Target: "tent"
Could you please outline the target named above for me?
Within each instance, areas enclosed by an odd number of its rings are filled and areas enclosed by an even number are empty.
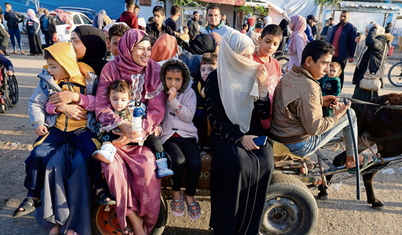
[[[123,1],[110,1],[88,0],[39,0],[39,6],[51,10],[57,9],[59,7],[79,7],[92,9],[98,12],[103,9],[105,10],[108,16],[112,19],[117,19],[124,10],[125,6]],[[3,5],[2,3],[3,15],[5,11],[5,7],[3,4],[8,1],[12,6],[13,10],[22,13],[26,13],[27,9],[31,8],[35,10],[35,4],[28,0],[11,0],[7,1],[2,1]]]

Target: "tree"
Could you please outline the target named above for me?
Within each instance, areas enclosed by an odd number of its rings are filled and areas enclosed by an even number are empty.
[[[36,13],[37,13],[39,12],[40,4],[39,0],[26,0],[26,5],[29,6],[31,2],[34,4]]]
[[[319,23],[317,31],[318,32],[317,35],[320,35],[322,30],[322,25],[320,21],[321,21],[322,13],[325,6],[330,5],[334,5],[341,1],[342,0],[314,0],[315,4],[320,7],[320,10],[318,18],[319,19]]]

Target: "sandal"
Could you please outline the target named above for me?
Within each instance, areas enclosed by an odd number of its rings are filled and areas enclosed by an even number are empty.
[[[109,190],[105,189],[103,189],[97,194],[99,195],[95,195],[94,201],[102,205],[116,205],[116,202],[112,195],[110,194]],[[111,199],[108,201],[106,201],[107,198]]]
[[[23,201],[14,212],[13,217],[17,218],[30,213],[36,209],[37,207],[41,206],[42,201],[41,200],[35,201],[32,197],[28,197],[23,200]],[[18,210],[21,208],[25,210],[22,211]]]
[[[360,172],[375,164],[377,162],[378,158],[376,156],[370,154],[364,153],[362,153],[362,154],[364,158],[363,163],[364,164],[360,166]],[[348,173],[352,174],[356,174],[356,167],[353,167],[348,169]],[[367,162],[369,161],[368,158],[370,155],[372,156],[372,162]]]
[[[178,217],[183,216],[185,212],[185,204],[183,198],[183,192],[180,192],[180,199],[178,200],[172,200],[171,205],[171,209],[173,214]],[[182,212],[177,212],[180,211]]]
[[[199,203],[196,201],[195,203],[188,205],[187,206],[187,211],[188,217],[192,220],[196,220],[200,218],[201,214],[201,209]]]

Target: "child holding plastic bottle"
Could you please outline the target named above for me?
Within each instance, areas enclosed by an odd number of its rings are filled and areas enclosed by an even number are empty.
[[[142,119],[145,115],[146,107],[144,104],[138,104],[135,102],[131,102],[131,89],[127,82],[123,80],[116,80],[109,85],[107,94],[111,104],[116,114],[126,122],[132,123],[134,128],[136,125],[136,119],[140,119],[140,123],[139,127],[141,130]],[[112,163],[116,152],[116,147],[112,144],[112,140],[118,139],[120,136],[113,133],[113,131],[122,131],[117,128],[112,130],[107,126],[104,127],[102,127],[101,134],[102,145],[101,149],[94,152],[92,156],[96,159],[107,164]],[[167,160],[160,140],[153,134],[148,136],[143,145],[148,146],[155,155],[157,159],[156,162],[158,168],[157,177],[162,178],[173,176],[173,171],[167,167]]]
[[[167,102],[164,119],[162,123],[163,132],[161,136],[161,140],[167,153],[170,155],[172,162],[172,167],[174,174],[171,179],[172,183],[173,196],[171,204],[172,213],[176,216],[182,216],[185,212],[185,207],[181,185],[184,168],[187,167],[186,191],[185,201],[187,205],[187,214],[191,220],[197,220],[201,215],[201,209],[199,204],[194,197],[201,170],[201,160],[200,151],[197,144],[198,139],[197,130],[192,121],[196,110],[197,100],[195,92],[189,85],[191,79],[189,70],[185,63],[179,60],[173,58],[165,62],[161,69],[161,77],[165,91],[169,96]]]

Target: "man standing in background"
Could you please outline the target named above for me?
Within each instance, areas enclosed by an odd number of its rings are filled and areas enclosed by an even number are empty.
[[[221,20],[221,14],[219,6],[215,5],[210,5],[207,9],[207,17],[208,25],[206,29],[207,32],[210,33],[215,32],[222,36],[228,31],[233,29],[225,25],[226,24],[222,21]]]
[[[41,16],[40,19],[40,25],[43,36],[44,34],[45,39],[46,47],[50,47],[49,46],[54,44],[53,38],[53,34],[56,33],[56,23],[53,17],[51,15],[50,17],[49,11],[48,9],[44,9],[44,11],[45,15]]]
[[[10,3],[5,3],[6,11],[4,17],[7,22],[8,32],[10,36],[11,41],[13,48],[13,54],[17,53],[14,36],[16,37],[18,45],[20,49],[21,54],[26,55],[23,51],[21,40],[21,38],[19,28],[19,23],[24,22],[25,18],[25,16],[13,10],[12,9],[12,5],[11,7]]]
[[[170,12],[170,16],[169,18],[165,20],[165,25],[170,27],[173,31],[178,32],[180,32],[180,28],[178,31],[177,27],[177,23],[176,22],[180,16],[180,7],[176,4],[172,6]]]
[[[355,49],[356,47],[355,39],[357,36],[357,29],[350,23],[348,21],[350,17],[350,13],[345,10],[341,12],[340,21],[333,29],[333,31],[330,37],[330,42],[335,48],[335,53],[332,58],[332,62],[338,62],[341,66],[342,72],[339,77],[341,81],[341,88],[343,88],[344,80],[344,70],[346,66],[347,60],[351,64],[354,60]]]
[[[119,22],[123,22],[127,24],[130,28],[134,28],[137,29],[139,28],[138,23],[138,19],[136,15],[134,13],[135,5],[134,0],[125,0],[126,6],[127,11],[124,11],[121,15],[119,21]]]
[[[198,23],[199,17],[199,13],[198,11],[194,11],[193,14],[193,18],[192,18],[188,21],[187,25],[189,29],[189,32],[190,40],[194,39],[199,33],[200,35],[199,28],[200,28]]]
[[[226,26],[230,27],[230,24],[228,20],[227,21],[227,16],[224,14],[222,14],[222,20],[225,24]]]

